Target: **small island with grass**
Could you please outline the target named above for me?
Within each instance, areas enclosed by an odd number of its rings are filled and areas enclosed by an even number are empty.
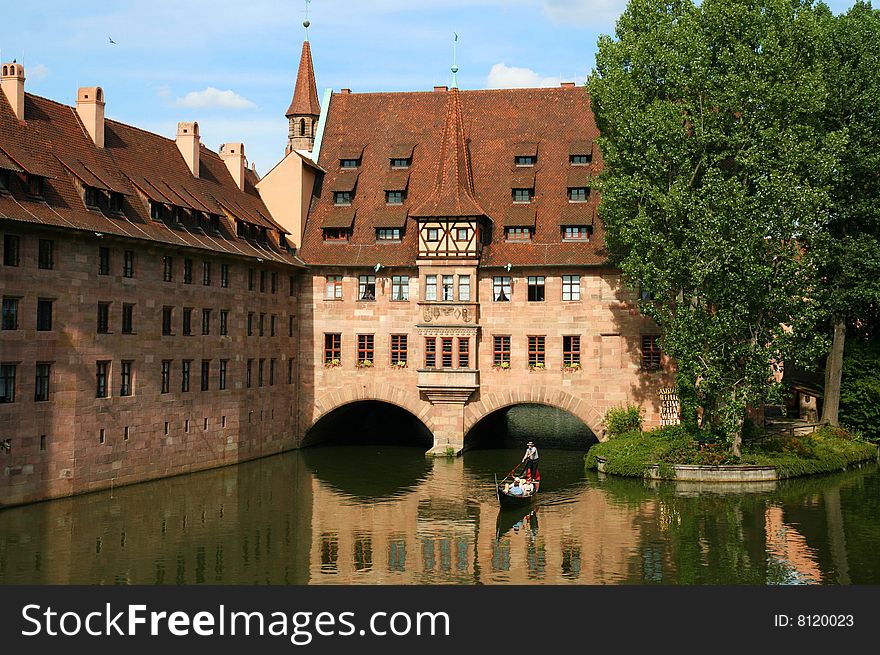
[[[640,408],[631,405],[609,411],[605,418],[608,440],[593,446],[586,455],[586,466],[604,473],[631,477],[728,482],[764,481],[838,471],[860,462],[878,459],[878,445],[856,433],[831,425],[795,427],[779,432],[760,429],[748,421],[744,427],[741,455],[732,454],[727,441],[708,430],[689,429],[681,425],[667,426],[642,432]]]

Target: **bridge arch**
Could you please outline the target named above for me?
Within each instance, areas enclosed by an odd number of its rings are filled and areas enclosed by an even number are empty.
[[[371,384],[349,385],[323,395],[314,402],[311,414],[303,432],[305,434],[321,420],[332,412],[344,406],[359,402],[370,401],[376,401],[386,403],[407,411],[424,424],[432,435],[436,434],[436,430],[431,413],[431,404],[416,397],[410,392],[403,389],[389,384]]]
[[[487,394],[478,401],[467,406],[464,413],[463,434],[466,438],[468,434],[480,421],[499,410],[518,405],[531,404],[543,405],[563,410],[581,420],[594,434],[599,441],[607,441],[602,424],[602,415],[592,405],[577,397],[560,390],[537,387],[535,388],[518,388],[499,393]]]

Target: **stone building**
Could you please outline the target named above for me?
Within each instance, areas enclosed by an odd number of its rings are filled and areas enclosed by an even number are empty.
[[[309,41],[305,41],[288,117],[289,131],[283,159],[261,178],[247,163],[243,143],[226,143],[215,153],[200,143],[198,122],[181,122],[173,140],[104,118],[105,96],[101,87],[79,88],[75,108],[27,93],[23,66],[3,63],[0,102],[0,205],[2,328],[0,339],[0,505],[57,497],[242,461],[300,446],[320,423],[367,400],[401,408],[423,423],[437,452],[462,451],[470,431],[486,418],[517,404],[542,404],[568,411],[601,438],[604,411],[632,400],[645,406],[648,425],[659,423],[658,387],[670,384],[654,326],[639,314],[617,271],[608,265],[592,182],[603,164],[587,93],[572,83],[553,89],[462,91],[455,87],[408,93],[326,93],[319,103]]]

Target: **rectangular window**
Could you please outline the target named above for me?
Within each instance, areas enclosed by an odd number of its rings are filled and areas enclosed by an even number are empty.
[[[526,204],[531,202],[532,194],[533,190],[528,188],[512,188],[513,203],[524,203]]]
[[[562,277],[562,301],[580,301],[580,276],[564,275]]]
[[[248,388],[252,387],[253,364],[254,360],[249,358],[247,361],[246,374],[246,387]]]
[[[659,370],[661,363],[661,351],[659,343],[660,336],[656,335],[642,335],[642,344],[641,361],[642,369],[647,370]]]
[[[203,261],[203,286],[211,286],[211,261]]]
[[[5,297],[2,301],[2,330],[18,330],[18,316],[19,298],[9,298]]]
[[[493,341],[493,365],[500,365],[505,363],[509,365],[511,360],[511,336],[494,336]]]
[[[443,275],[442,278],[442,301],[450,301],[454,300],[454,276],[450,275]]]
[[[201,391],[208,391],[210,387],[210,360],[201,360],[201,376],[200,380],[201,386]]]
[[[276,330],[277,316],[273,314],[270,317],[270,337],[276,337]]]
[[[324,355],[324,364],[339,365],[341,361],[341,334],[335,333],[330,334],[325,334]]]
[[[181,374],[182,372],[181,383],[181,392],[189,392],[190,388],[191,360],[183,360],[182,363]]]
[[[219,367],[219,389],[224,391],[227,387],[227,383],[228,359],[221,359]]]
[[[357,363],[360,365],[372,365],[374,362],[374,334],[360,334],[356,336],[358,340],[357,349]]]
[[[163,281],[168,282],[173,281],[173,257],[169,256],[163,256]]]
[[[270,364],[269,369],[269,386],[274,386],[275,382],[276,359],[271,357],[269,364]]]
[[[121,366],[120,391],[120,396],[128,396],[132,395],[133,382],[132,375],[132,369],[133,361],[122,361]]]
[[[590,238],[590,228],[587,226],[565,226],[563,229],[563,240],[575,240],[588,241]]]
[[[426,231],[426,240],[429,242],[439,242],[439,228],[428,228]]]
[[[49,390],[51,363],[37,363],[35,375],[35,402],[49,401]]]
[[[228,288],[229,284],[229,264],[222,263],[220,271],[220,286],[223,288]]]
[[[122,306],[122,334],[133,334],[133,314],[134,304],[124,303]]]
[[[390,161],[391,168],[409,168],[411,164],[411,158],[392,158]]]
[[[161,393],[166,394],[170,392],[171,360],[163,360],[161,366]]]
[[[272,272],[271,275],[271,293],[276,295],[277,291],[277,272]]]
[[[528,363],[530,367],[544,366],[545,362],[545,336],[528,336]]]
[[[41,435],[40,438],[40,451],[44,453],[47,449],[47,439],[46,435]]]
[[[359,278],[359,293],[358,298],[362,301],[374,301],[376,298],[376,279],[374,275],[361,275]]]
[[[259,290],[262,294],[266,292],[266,270],[260,270],[259,275]]]
[[[123,437],[124,441],[128,441],[130,436],[130,426],[124,426],[123,431]]]
[[[292,297],[295,295],[295,277],[291,275],[290,277],[289,275],[289,296]]]
[[[159,221],[163,220],[164,213],[165,209],[162,204],[154,201],[150,201],[150,215],[152,220]]]
[[[289,338],[294,336],[295,322],[295,317],[292,315],[290,315],[288,321],[288,334]]]
[[[188,336],[192,335],[192,316],[193,308],[183,308],[183,329],[182,331],[183,335]]]
[[[326,277],[325,294],[325,299],[329,299],[338,300],[343,298],[342,290],[342,283],[343,279],[342,276],[335,275]]]
[[[169,307],[165,306],[167,307],[163,307],[162,314],[162,335],[167,336],[172,334],[172,321],[173,307]]]
[[[251,267],[248,271],[248,291],[254,291],[255,274],[255,270]]]
[[[224,336],[228,335],[228,310],[220,310],[220,318],[219,331],[220,335]]]
[[[456,241],[463,242],[468,241],[469,237],[469,232],[468,228],[458,227],[460,228],[456,228]]]
[[[262,387],[264,382],[264,375],[265,359],[261,358],[258,360],[257,379],[258,387]]]
[[[533,229],[529,227],[507,227],[505,230],[505,236],[507,241],[531,241],[532,237]]]
[[[192,284],[192,273],[193,263],[191,259],[185,257],[184,262],[184,273],[183,280],[184,284]]]
[[[20,237],[15,235],[8,235],[4,235],[4,241],[3,262],[5,266],[19,266],[20,258]]]
[[[533,302],[541,302],[545,300],[545,278],[542,276],[528,276],[528,301]]]
[[[334,197],[334,204],[338,206],[344,206],[351,205],[352,195],[352,191],[337,191],[333,193]]]
[[[112,213],[119,214],[123,212],[124,208],[124,195],[119,192],[111,192],[109,199],[109,208]]]
[[[573,187],[568,189],[568,196],[570,202],[585,202],[588,200],[589,192],[589,187]]]
[[[458,280],[459,286],[459,301],[470,301],[471,297],[470,292],[470,276],[459,276]]]
[[[202,309],[202,327],[201,331],[202,335],[210,335],[210,323],[211,309]]]
[[[426,282],[425,301],[437,301],[437,275],[426,275]]]
[[[377,240],[382,241],[400,241],[402,233],[400,228],[377,228]]]
[[[515,166],[534,166],[536,158],[533,156],[515,156]]]
[[[449,337],[441,338],[441,364],[442,368],[452,368],[453,364],[453,338]]]
[[[98,275],[110,275],[110,249],[107,247],[99,247],[99,260]]]
[[[580,364],[580,336],[563,336],[563,364],[567,366],[578,365]]]
[[[99,302],[97,308],[97,333],[109,333],[109,319],[110,303],[103,302]]]
[[[247,336],[253,336],[254,318],[254,312],[249,312],[247,318]]]
[[[392,276],[392,301],[409,301],[409,276]]]
[[[425,368],[436,368],[436,337],[425,337]]]
[[[123,277],[130,278],[134,277],[134,251],[130,250],[124,250],[124,256]]]
[[[4,193],[8,193],[9,189],[10,182],[11,176],[11,171],[0,169],[0,194]]]
[[[258,327],[259,335],[260,337],[264,336],[265,332],[265,313],[259,313]]]
[[[328,241],[348,241],[350,230],[346,228],[324,228],[322,231],[323,240]]]
[[[37,303],[37,314],[36,329],[39,331],[52,331],[52,319],[53,301],[46,299],[39,299]]]
[[[287,384],[293,384],[293,360],[290,356],[287,361],[288,361],[287,372]]]
[[[403,191],[397,190],[396,191],[388,190],[386,193],[386,204],[391,205],[399,205],[403,204],[404,199],[404,195]]]
[[[16,364],[0,364],[0,403],[13,403],[15,400]]]
[[[109,396],[108,378],[110,365],[110,361],[96,361],[96,398],[105,398]]]
[[[493,279],[493,300],[496,302],[509,302],[512,296],[511,277],[507,276],[495,276]]]
[[[392,366],[405,366],[407,362],[407,335],[391,335],[390,362]]]
[[[50,270],[54,268],[54,241],[47,239],[40,239],[39,241],[38,264],[38,268],[43,269]]]
[[[470,368],[470,338],[458,338],[458,368]]]
[[[340,164],[341,168],[346,169],[350,169],[357,168],[359,164],[359,159],[341,159]]]
[[[99,444],[103,445],[104,443],[105,445],[106,437],[106,432],[104,428],[99,429]]]
[[[172,219],[174,223],[179,225],[183,223],[184,210],[183,207],[171,205],[171,209]]]
[[[578,155],[574,154],[570,156],[570,164],[575,165],[585,165],[590,163],[592,158],[591,155],[586,154],[582,154]]]

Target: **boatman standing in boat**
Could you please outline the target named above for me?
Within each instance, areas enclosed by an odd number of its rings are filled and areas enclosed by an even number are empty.
[[[523,476],[527,476],[529,471],[531,472],[531,477],[533,480],[537,479],[538,469],[538,463],[539,455],[533,441],[529,441],[522,462],[526,464],[522,474]]]

